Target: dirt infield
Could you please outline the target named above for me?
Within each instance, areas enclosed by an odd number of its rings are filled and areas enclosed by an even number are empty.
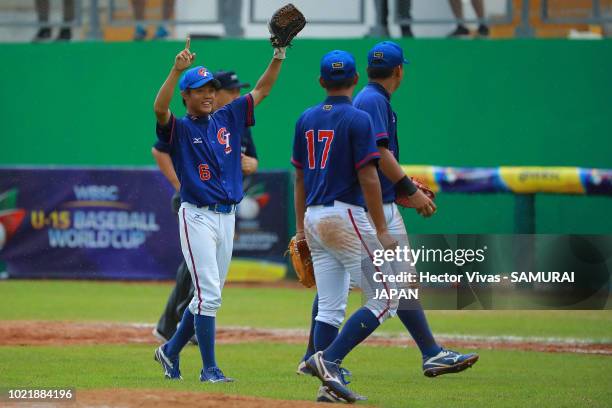
[[[1,321],[0,326],[0,346],[19,345],[71,345],[122,344],[154,344],[158,341],[151,334],[153,326],[145,324],[97,323],[58,322],[44,321]],[[465,336],[436,336],[444,346],[471,349],[497,349],[549,352],[563,352],[607,355],[612,356],[612,343],[600,343],[577,340],[505,337]],[[302,330],[276,329],[263,329],[239,327],[218,327],[217,332],[217,342],[223,344],[254,342],[305,344],[307,340],[307,333]],[[415,346],[414,342],[405,336],[389,336],[375,334],[365,342],[371,346]]]
[[[277,400],[272,399],[221,394],[217,393],[201,393],[195,392],[129,389],[102,389],[87,391],[77,391],[74,403],[64,403],[60,405],[52,403],[37,402],[36,404],[19,403],[7,404],[6,407],[40,407],[63,406],[86,408],[101,408],[116,407],[135,408],[188,407],[211,408],[221,406],[231,408],[312,408],[321,406],[313,402]]]

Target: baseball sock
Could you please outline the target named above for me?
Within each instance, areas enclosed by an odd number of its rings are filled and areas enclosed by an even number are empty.
[[[328,361],[342,361],[351,350],[368,337],[380,324],[378,319],[371,310],[365,307],[361,307],[348,320],[340,333],[327,349],[323,353],[323,358]]]
[[[320,321],[316,321],[315,325],[314,334],[314,345],[315,351],[319,351],[324,350],[334,341],[338,334],[339,328],[329,324]]]
[[[194,315],[190,312],[189,308],[186,308],[178,328],[173,336],[164,347],[164,353],[171,358],[176,358],[187,343],[194,333]]]
[[[302,360],[304,361],[306,360],[315,353],[314,336],[316,321],[315,319],[318,313],[318,292],[315,296],[312,307],[311,320],[310,330],[308,344],[306,352]]]
[[[204,368],[205,369],[216,366],[215,355],[215,318],[210,316],[196,315],[195,318],[195,332],[197,337]]]
[[[419,302],[415,304],[405,304],[401,301],[400,306],[397,312],[397,315],[403,324],[410,333],[420,350],[423,356],[435,356],[441,351],[441,347],[436,342],[428,325],[427,319]]]

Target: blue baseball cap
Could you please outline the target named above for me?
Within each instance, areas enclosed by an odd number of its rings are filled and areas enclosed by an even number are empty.
[[[323,79],[327,81],[339,81],[355,77],[356,73],[356,66],[354,57],[348,52],[340,50],[334,50],[324,55],[321,60],[320,65],[320,74]]]
[[[408,62],[404,57],[402,48],[397,44],[391,41],[386,41],[376,44],[368,53],[368,67],[378,67],[393,68],[400,65],[408,63]]]
[[[213,75],[215,79],[220,83],[220,89],[225,89],[229,90],[231,89],[246,88],[250,87],[250,83],[245,83],[240,81],[237,75],[234,71],[216,71]]]
[[[194,89],[199,88],[203,86],[212,81],[214,81],[213,84],[217,89],[220,88],[220,84],[214,77],[212,73],[203,66],[197,66],[186,71],[181,78],[179,83],[179,87],[181,91],[188,89]]]

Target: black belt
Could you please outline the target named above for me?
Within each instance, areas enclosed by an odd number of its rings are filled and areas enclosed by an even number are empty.
[[[230,214],[234,213],[236,208],[236,204],[211,204],[213,205],[204,206],[200,208],[206,208],[216,213],[226,214]]]

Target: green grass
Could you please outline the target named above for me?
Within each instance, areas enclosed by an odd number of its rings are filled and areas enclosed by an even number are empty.
[[[137,283],[54,281],[0,281],[0,320],[63,320],[86,321],[156,322],[164,306],[172,284],[148,283]],[[612,310],[598,311],[427,311],[431,328],[437,333],[475,335],[502,335],[580,338],[612,342]],[[309,322],[313,291],[293,289],[227,287],[224,291],[224,301],[218,317],[218,324],[270,328],[307,328]],[[399,333],[405,331],[398,319],[391,319],[379,331]],[[360,299],[358,295],[351,295],[349,309],[358,307]]]
[[[519,406],[558,407],[608,407],[612,402],[612,358],[608,356],[492,350],[480,350],[481,359],[475,367],[461,374],[429,379],[421,375],[419,351],[415,348],[361,346],[354,350],[344,362],[355,374],[351,388],[370,397],[369,403],[382,407],[514,407]],[[182,356],[183,382],[164,381],[160,368],[152,360],[153,347],[148,345],[43,347],[0,347],[0,387],[75,387],[79,390],[102,388],[146,388],[220,392],[283,399],[313,400],[319,383],[315,379],[295,376],[294,369],[303,352],[304,345],[254,343],[217,346],[217,358],[226,373],[239,379],[235,384],[199,384],[200,357],[196,347],[187,347]],[[142,322],[154,323],[161,313],[172,284],[75,281],[0,281],[0,326],[2,320],[56,320]],[[452,334],[566,337],[612,341],[612,311],[427,311],[434,332]],[[307,328],[314,291],[290,289],[227,287],[224,294],[224,303],[218,318],[218,324],[272,328]],[[405,332],[398,319],[392,319],[380,329],[389,332]],[[350,300],[350,310],[359,306],[359,296],[353,295]]]
[[[423,376],[419,366],[419,357],[415,349],[371,347],[359,347],[344,362],[353,372],[352,389],[369,396],[369,403],[383,407],[515,407],[519,406],[558,407],[608,407],[612,399],[612,390],[609,386],[609,380],[612,376],[612,359],[608,357],[562,354],[480,350],[481,361],[473,368],[461,374],[430,379]],[[227,374],[236,377],[238,381],[232,384],[200,384],[197,378],[201,362],[196,347],[188,347],[183,353],[181,363],[184,381],[176,382],[164,380],[159,366],[152,361],[152,346],[137,346],[21,347],[0,347],[0,385],[7,387],[76,387],[78,400],[78,390],[98,388],[145,388],[219,392],[275,398],[313,400],[319,383],[313,378],[300,377],[292,373],[303,349],[299,345],[259,344],[218,346],[218,359]]]

